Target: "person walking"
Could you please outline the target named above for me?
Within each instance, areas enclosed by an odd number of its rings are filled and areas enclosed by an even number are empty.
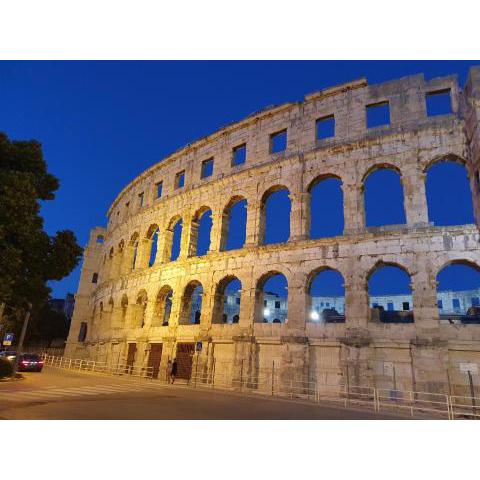
[[[173,384],[176,376],[177,375],[178,363],[177,365],[177,361],[176,357],[173,361],[171,369],[170,380],[171,380],[171,384]]]

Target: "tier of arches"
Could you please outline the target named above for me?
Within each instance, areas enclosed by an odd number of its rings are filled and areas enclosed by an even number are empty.
[[[135,269],[150,267],[182,258],[203,256],[209,253],[240,249],[245,246],[266,245],[294,240],[325,238],[343,235],[347,227],[344,211],[344,188],[341,176],[336,174],[323,174],[309,179],[305,194],[292,194],[293,186],[286,183],[266,186],[258,201],[249,202],[245,196],[234,195],[219,209],[205,204],[196,209],[193,214],[172,216],[163,228],[157,223],[150,224],[144,232],[135,231],[127,241],[122,240],[105,254],[103,279],[114,278],[120,274],[125,274]],[[405,184],[401,169],[394,164],[380,163],[369,167],[363,175],[357,204],[364,214],[363,227],[411,223],[418,224],[423,215],[411,215],[405,207],[404,188]],[[423,170],[428,188],[430,170],[441,164],[453,164],[465,171],[465,161],[457,157],[450,155],[429,162]],[[473,223],[473,208],[470,193],[466,192],[470,200],[464,211],[453,209],[459,212],[458,224]],[[379,202],[379,191],[374,182],[376,176],[386,191]],[[379,211],[381,215],[392,212],[392,222],[378,221]],[[464,187],[463,192],[448,191],[449,198],[454,199],[466,195]],[[431,195],[426,187],[425,205],[428,210],[426,219],[432,222],[427,200]],[[445,196],[448,192],[436,190],[436,194]],[[418,197],[422,192],[415,191],[414,196]],[[418,202],[412,201],[412,205],[419,207]]]
[[[114,300],[110,297],[105,308],[103,301],[93,307],[93,323],[101,323],[107,316],[113,326],[121,328],[135,328],[168,326],[175,322],[181,325],[197,325],[203,322],[214,324],[223,324],[250,323],[284,323],[288,321],[289,311],[293,307],[293,316],[303,316],[304,321],[318,324],[345,323],[349,315],[349,307],[346,298],[349,294],[343,275],[339,270],[328,266],[322,266],[311,271],[305,278],[305,283],[300,290],[306,298],[299,303],[297,298],[289,298],[288,274],[279,270],[270,270],[259,276],[254,283],[253,292],[243,290],[241,279],[234,275],[227,275],[206,289],[200,280],[192,280],[176,291],[168,284],[162,285],[153,299],[149,299],[145,289],[139,290],[131,300],[126,294],[121,295],[117,309]],[[368,321],[378,323],[413,323],[415,319],[411,274],[406,267],[396,262],[378,261],[365,275],[367,298]],[[470,260],[455,259],[445,263],[437,273],[437,299],[441,293],[438,280],[446,270],[454,266],[462,266],[470,271],[474,288],[480,292],[480,266]],[[404,295],[400,307],[376,304],[373,299],[396,296]],[[474,303],[473,298],[470,311],[463,314],[469,318],[468,323],[480,323],[480,303]],[[446,318],[451,323],[466,323],[456,318]],[[394,277],[384,275],[389,269],[397,271]],[[334,299],[333,303],[324,305],[321,299]],[[386,291],[377,291],[378,285],[386,286]],[[442,308],[439,304],[439,318],[443,318]]]

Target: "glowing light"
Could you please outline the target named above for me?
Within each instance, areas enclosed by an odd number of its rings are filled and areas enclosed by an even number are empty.
[[[318,312],[314,310],[312,310],[310,316],[311,319],[315,321],[318,321],[320,318],[320,316]]]
[[[263,311],[264,317],[266,317],[270,316],[270,310],[267,308],[266,307]]]

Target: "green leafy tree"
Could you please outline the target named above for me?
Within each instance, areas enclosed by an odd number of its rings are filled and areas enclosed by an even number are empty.
[[[40,215],[40,201],[53,200],[55,191],[60,187],[57,178],[48,173],[40,142],[34,141],[12,141],[4,134],[0,132],[0,302],[6,305],[5,313],[14,319],[18,315],[11,313],[25,308],[28,303],[32,304],[34,311],[40,311],[49,298],[51,290],[46,283],[51,280],[60,280],[69,274],[78,264],[83,250],[77,243],[74,233],[68,230],[58,231],[55,236],[49,236],[44,230],[43,219]]]

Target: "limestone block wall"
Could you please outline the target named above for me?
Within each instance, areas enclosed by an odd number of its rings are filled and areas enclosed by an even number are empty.
[[[307,95],[302,102],[291,103],[263,110],[184,147],[142,173],[121,191],[109,210],[107,229],[93,231],[86,253],[66,352],[113,362],[126,361],[127,344],[137,343],[136,366],[148,366],[151,343],[162,343],[162,369],[176,354],[179,343],[202,342],[202,351],[195,354],[196,366],[209,372],[230,366],[247,365],[252,375],[275,362],[279,383],[305,377],[326,384],[390,384],[383,371],[384,361],[398,364],[397,386],[438,391],[454,388],[447,372],[460,362],[478,358],[480,335],[479,325],[440,325],[436,299],[436,275],[445,265],[459,261],[480,267],[479,225],[480,165],[480,69],[474,68],[463,91],[454,75],[426,81],[422,74],[371,86],[363,79]],[[429,222],[425,188],[426,171],[433,163],[448,159],[465,165],[470,179],[476,224],[445,227],[438,227]],[[377,266],[386,264],[400,265],[410,275],[414,309],[414,324],[382,324],[371,320],[368,298],[368,277]],[[372,228],[365,227],[364,182],[370,172],[387,166],[400,173],[404,194],[406,225]],[[342,183],[344,206],[344,233],[335,238],[310,239],[309,189],[319,178],[338,177]],[[314,273],[330,267],[341,272],[345,282],[345,324],[316,324],[309,321],[308,284]],[[275,245],[263,245],[265,195],[280,188],[288,188],[291,202],[290,241]],[[288,318],[284,324],[262,324],[260,285],[273,272],[283,273],[288,281]],[[235,277],[242,281],[239,324],[221,324],[216,317],[215,300],[221,281]],[[224,251],[229,208],[238,198],[247,200],[246,242],[242,249]],[[194,247],[199,215],[211,208],[213,221],[209,254],[197,258]],[[427,118],[425,95],[440,90],[450,90],[452,114]],[[200,283],[203,288],[200,324],[184,324],[189,289]],[[366,106],[389,102],[390,125],[368,129],[366,123]],[[316,119],[335,115],[335,137],[316,140]],[[179,218],[183,224],[180,258],[172,262],[169,257],[173,226]],[[271,153],[271,134],[287,130],[287,147],[284,152]],[[159,319],[166,298],[158,293],[173,291],[170,321],[164,327]],[[232,166],[233,148],[246,144],[246,163]],[[158,229],[159,240],[154,265],[148,266],[153,232]],[[201,177],[201,162],[212,158],[214,162],[213,176]],[[81,322],[88,323],[87,339],[77,340]],[[184,171],[185,185],[176,189],[175,178]],[[104,235],[104,243],[95,243],[99,231]],[[162,182],[162,197],[156,196],[158,182]],[[92,272],[98,273],[98,283],[91,284]]]

